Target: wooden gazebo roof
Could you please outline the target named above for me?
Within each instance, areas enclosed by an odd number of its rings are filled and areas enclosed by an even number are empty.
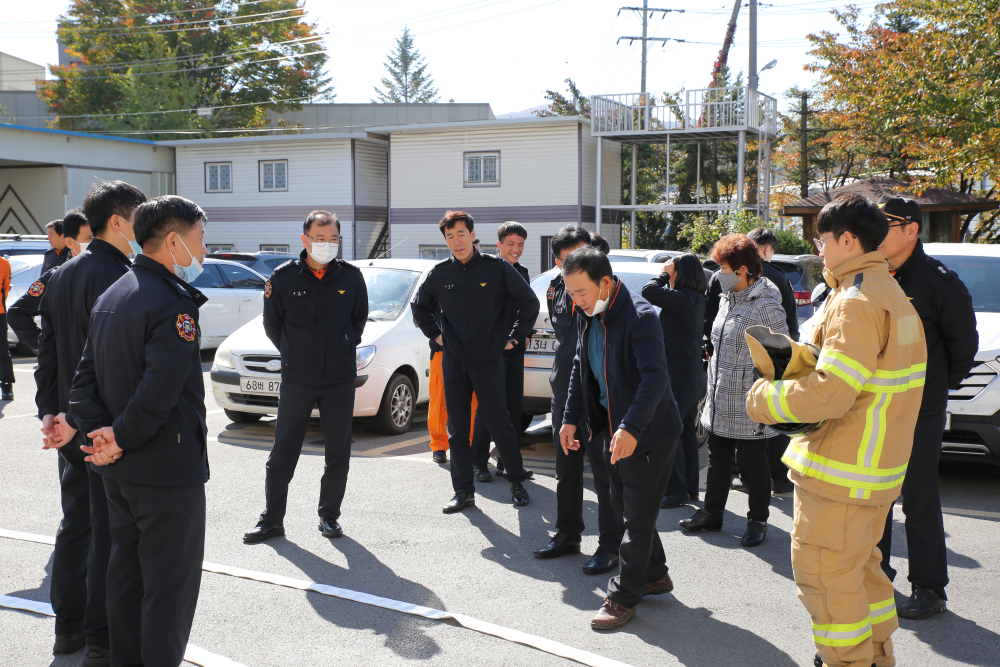
[[[910,183],[885,177],[873,177],[825,192],[818,193],[785,205],[782,210],[782,216],[792,216],[815,215],[828,203],[845,193],[859,192],[875,202],[883,195],[904,196],[915,200],[924,212],[951,211],[971,213],[1000,208],[1000,202],[993,200],[959,192],[935,188],[926,189],[920,195],[908,193],[914,187]]]

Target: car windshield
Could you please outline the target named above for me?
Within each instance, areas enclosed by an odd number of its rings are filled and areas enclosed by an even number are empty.
[[[609,260],[616,263],[623,262],[647,262],[647,258],[643,256],[625,255],[619,255],[615,254],[613,255],[609,255]]]
[[[618,271],[614,274],[623,281],[628,289],[635,294],[639,294],[643,288],[655,274],[649,273],[631,273]],[[531,282],[530,286],[544,306],[546,302],[548,288],[555,273],[548,273],[548,272],[535,277]],[[660,308],[653,306],[657,313],[660,313]],[[618,263],[618,257],[612,257],[614,262]]]
[[[978,312],[1000,312],[1000,258],[992,257],[948,255],[943,255],[937,258],[958,274],[972,296],[974,310]]]
[[[394,269],[379,267],[362,267],[361,271],[365,279],[368,293],[369,321],[395,321],[408,305],[412,292],[420,277],[420,273],[416,271]]]

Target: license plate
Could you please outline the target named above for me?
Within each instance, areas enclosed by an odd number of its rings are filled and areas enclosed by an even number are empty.
[[[525,352],[535,354],[554,354],[555,340],[546,338],[531,338]]]
[[[946,418],[944,430],[946,431],[950,431],[951,429],[951,420],[952,414],[946,412]]]
[[[242,393],[276,395],[280,393],[281,379],[262,379],[246,377],[240,377],[240,388]]]

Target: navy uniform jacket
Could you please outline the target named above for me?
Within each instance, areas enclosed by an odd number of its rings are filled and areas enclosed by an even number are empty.
[[[588,317],[583,313],[577,318],[578,340],[563,422],[582,428],[585,417],[589,421],[591,434],[599,434],[607,426],[611,435],[621,427],[639,441],[633,455],[645,453],[680,437],[682,426],[673,394],[665,355],[662,330],[655,310],[644,298],[631,292],[618,278],[608,310],[600,317]],[[591,373],[588,346],[592,326],[605,326],[605,364],[598,372],[605,372],[608,397],[607,409],[599,402],[600,388]]]
[[[51,269],[60,266],[70,259],[70,248],[64,247],[62,251],[57,252],[55,248],[50,248],[45,251],[41,273],[46,273]]]
[[[896,279],[922,320],[927,344],[927,368],[920,413],[925,414],[942,414],[946,409],[949,389],[956,389],[974,365],[979,345],[976,316],[968,289],[957,275],[937,259],[926,255],[919,240],[914,252],[894,273]]]
[[[546,300],[549,317],[556,339],[552,370],[549,378],[553,405],[565,407],[570,379],[577,346],[577,326],[574,320],[575,306],[567,293],[561,271],[551,281],[546,294]]]
[[[435,265],[428,274],[411,306],[414,324],[430,339],[443,335],[444,348],[460,362],[472,368],[485,367],[500,357],[510,337],[521,342],[530,337],[540,308],[538,299],[522,276],[504,259],[474,251],[473,257],[464,265],[453,256]],[[517,317],[509,328],[505,325],[506,309],[509,302],[513,303]]]
[[[508,300],[507,305],[505,309],[503,325],[505,329],[512,331],[518,315],[518,309],[512,300]],[[524,356],[526,349],[527,339],[521,338],[516,346],[510,349],[504,351],[504,356]],[[528,269],[519,263],[511,264],[520,276],[530,285],[530,275]],[[534,322],[532,322],[532,327],[529,333],[533,333]]]
[[[171,487],[203,485],[208,479],[207,438],[204,380],[197,334],[199,307],[208,300],[196,289],[176,277],[161,264],[139,254],[131,271],[111,286],[95,305],[84,353],[72,386],[69,414],[83,434],[112,425],[117,445],[125,451],[114,464],[94,467],[101,474],[126,484]]]
[[[111,244],[95,238],[86,251],[63,265],[50,277],[40,303],[41,333],[39,341],[38,364],[35,374],[38,417],[66,412],[69,405],[70,390],[75,372],[82,356],[90,324],[91,313],[96,302],[112,284],[129,271],[131,263],[127,257]]]
[[[7,308],[8,322],[14,330],[34,330],[34,318],[40,314],[40,304],[50,278],[60,267],[56,266],[43,273],[16,301]],[[38,340],[31,342],[32,346],[37,346]],[[20,341],[28,345],[29,341]]]
[[[266,335],[281,354],[281,380],[317,386],[357,378],[356,347],[360,343],[368,317],[368,293],[364,277],[358,268],[341,260],[334,260],[328,264],[322,280],[318,279],[305,262],[307,254],[303,249],[299,260],[293,260],[277,267],[265,285],[263,323]]]

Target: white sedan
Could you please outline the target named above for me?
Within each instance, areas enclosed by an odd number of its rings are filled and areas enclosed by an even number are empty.
[[[192,284],[206,295],[209,301],[200,308],[200,320],[199,343],[201,349],[212,349],[217,347],[231,334],[241,326],[262,314],[265,277],[237,262],[205,258],[203,272]],[[8,306],[13,304],[40,277],[43,255],[21,255],[11,259],[12,271],[11,289],[7,299]],[[18,343],[17,337],[8,325],[7,342],[12,346]]]
[[[423,333],[414,326],[409,305],[428,272],[439,261],[411,259],[381,259],[350,262],[360,268],[366,281],[369,300],[369,318],[361,342],[356,349],[357,377],[354,417],[375,416],[375,429],[388,434],[399,434],[407,431],[412,423],[415,405],[429,400],[429,344]],[[238,330],[219,347],[211,371],[212,392],[216,402],[232,421],[244,423],[258,420],[264,415],[277,414],[281,365],[279,353],[264,333],[261,316]],[[319,417],[318,409],[311,416]]]

